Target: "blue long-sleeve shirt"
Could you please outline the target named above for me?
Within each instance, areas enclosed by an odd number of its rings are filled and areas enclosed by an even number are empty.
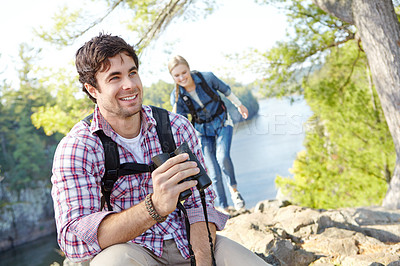
[[[218,109],[219,103],[212,100],[210,96],[205,92],[201,86],[201,80],[196,74],[190,73],[193,79],[196,86],[196,92],[198,95],[205,108],[201,108],[201,107],[190,95],[183,87],[179,86],[180,96],[177,102],[177,107],[176,111],[177,113],[187,117],[190,112],[189,108],[185,103],[182,97],[185,96],[189,97],[192,101],[195,109],[197,112],[198,118],[202,120],[206,120],[211,117],[216,113]],[[212,121],[204,123],[195,123],[194,126],[197,132],[202,135],[213,136],[218,135],[219,131],[224,125],[226,117],[226,111],[214,118]],[[216,93],[220,92],[227,96],[231,95],[231,91],[230,87],[218,78],[211,72],[201,72],[204,79],[210,88],[212,90]],[[172,107],[175,103],[176,94],[175,89],[171,93],[170,99]]]

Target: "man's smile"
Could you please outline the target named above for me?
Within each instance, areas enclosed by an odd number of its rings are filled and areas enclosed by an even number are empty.
[[[126,101],[133,100],[137,98],[137,95],[133,95],[135,96],[132,96],[121,98],[122,101]]]

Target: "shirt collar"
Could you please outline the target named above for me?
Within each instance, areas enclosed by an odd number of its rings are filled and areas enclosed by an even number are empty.
[[[110,137],[115,141],[117,134],[111,126],[106,120],[101,113],[97,104],[96,105],[94,110],[93,119],[90,127],[90,131],[93,135],[93,133],[99,130],[103,130],[104,134]],[[153,127],[155,127],[157,121],[153,118],[151,108],[148,106],[143,105],[142,107],[141,114],[141,131],[142,135],[143,135]]]

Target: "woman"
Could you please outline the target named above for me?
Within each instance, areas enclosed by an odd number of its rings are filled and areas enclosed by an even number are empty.
[[[200,140],[205,159],[206,166],[216,192],[220,207],[225,211],[229,211],[227,199],[224,188],[222,175],[227,183],[235,209],[239,210],[245,207],[245,203],[237,188],[233,165],[230,155],[230,150],[233,132],[233,123],[217,91],[223,93],[238,109],[243,118],[247,120],[248,114],[248,110],[232,92],[229,86],[216,77],[212,72],[191,72],[188,62],[181,56],[176,56],[169,61],[168,68],[176,84],[176,88],[171,94],[171,103],[173,107],[173,111],[184,116],[191,114],[193,123]]]

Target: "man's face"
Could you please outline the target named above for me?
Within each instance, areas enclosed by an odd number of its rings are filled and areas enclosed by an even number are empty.
[[[113,120],[126,119],[135,115],[139,115],[142,107],[143,95],[143,90],[137,67],[133,59],[124,53],[121,53],[113,57],[109,58],[110,64],[110,68],[105,71],[96,73],[96,78],[98,86],[97,89],[89,85],[85,85],[90,94],[95,98],[102,114],[110,123]]]
[[[189,85],[193,82],[191,77],[190,70],[187,66],[183,64],[179,64],[174,68],[172,69],[171,74],[176,84],[181,85],[179,86],[185,87]]]

